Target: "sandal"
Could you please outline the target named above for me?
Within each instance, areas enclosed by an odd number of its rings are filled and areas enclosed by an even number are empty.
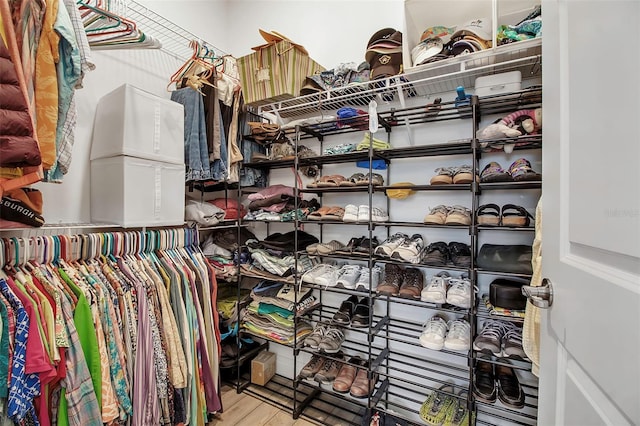
[[[307,217],[308,220],[322,220],[324,215],[331,210],[332,207],[326,206],[322,206],[317,210],[309,214]]]
[[[502,207],[502,225],[508,227],[528,227],[530,224],[530,219],[535,219],[524,207],[512,204],[507,204]]]
[[[520,158],[511,164],[509,168],[509,173],[514,181],[539,181],[542,179],[541,174],[534,171],[531,166],[530,162],[524,158]]]
[[[482,171],[480,177],[480,181],[484,183],[497,182],[504,182],[512,180],[512,176],[501,167],[499,163],[495,162],[489,162]]]
[[[472,183],[474,179],[472,167],[468,165],[461,165],[463,166],[453,168],[453,179],[452,177],[453,184],[468,184]]]
[[[382,176],[380,174],[376,173],[370,173],[372,174],[363,175],[363,177],[356,182],[357,187],[358,186],[368,186],[370,179],[373,186],[381,186],[384,184],[384,180]]]
[[[335,206],[337,207],[331,207],[327,212],[322,215],[321,220],[331,220],[342,221],[345,212],[344,208]]]
[[[477,220],[477,224],[485,226],[499,226],[501,222],[500,209],[498,205],[494,204],[486,204],[479,207],[476,214]]]
[[[356,186],[358,181],[365,178],[364,174],[360,173],[353,173],[349,178],[344,180],[340,182],[338,186],[349,187],[351,187]]]
[[[454,168],[450,167],[442,167],[435,169],[436,175],[431,178],[430,183],[431,185],[450,184],[453,182],[452,175],[453,177]]]
[[[318,188],[329,187],[338,187],[340,183],[346,180],[345,176],[339,175],[328,175],[320,178],[319,183],[318,181],[317,186]]]
[[[307,184],[306,187],[309,188],[318,188],[318,183],[319,183],[322,176],[316,176],[313,182]]]

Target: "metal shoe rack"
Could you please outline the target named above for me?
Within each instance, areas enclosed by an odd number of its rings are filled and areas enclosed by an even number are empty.
[[[291,411],[293,416],[319,417],[327,403],[345,410],[344,422],[359,425],[364,414],[374,408],[386,411],[411,424],[425,424],[420,418],[420,407],[429,395],[447,383],[453,383],[454,393],[443,392],[464,402],[472,414],[470,424],[511,424],[532,425],[536,423],[537,401],[537,386],[530,362],[492,357],[473,351],[431,351],[418,344],[423,321],[438,312],[464,318],[471,324],[470,342],[474,341],[485,319],[497,319],[522,323],[522,319],[492,315],[484,306],[479,294],[472,293],[472,308],[467,310],[449,305],[437,305],[418,300],[376,294],[370,278],[368,291],[357,291],[310,284],[322,305],[304,316],[314,324],[329,324],[339,305],[335,298],[355,294],[368,299],[371,316],[368,328],[348,328],[342,350],[346,356],[341,362],[356,354],[370,361],[367,370],[369,378],[377,378],[375,389],[366,399],[357,399],[334,392],[331,387],[297,376],[304,364],[299,357],[313,352],[296,339],[291,347],[293,354],[292,372],[277,376],[263,388],[249,384],[238,375],[238,389],[255,394]],[[296,148],[302,143],[320,153],[317,157],[245,163],[244,167],[272,169],[317,166],[321,173],[325,166],[369,160],[369,173],[373,173],[372,160],[383,160],[387,165],[384,186],[306,188],[295,182],[295,195],[316,194],[322,201],[327,196],[331,205],[336,196],[366,196],[370,211],[375,198],[386,194],[395,169],[392,165],[396,160],[457,156],[471,162],[474,176],[480,175],[480,161],[486,156],[497,155],[481,145],[476,135],[482,118],[540,106],[542,99],[540,87],[504,95],[482,98],[473,95],[468,103],[442,102],[437,115],[425,114],[426,101],[417,94],[438,83],[436,77],[409,76],[385,81],[334,100],[327,94],[315,95],[317,99],[298,99],[263,106],[258,113],[269,112],[281,117],[295,118],[346,105],[362,105],[373,98],[386,108],[378,110],[378,138],[392,142],[394,130],[437,125],[442,122],[470,123],[470,138],[421,145],[410,140],[409,146],[379,150],[374,148],[342,154],[322,155],[325,144],[363,129],[337,125],[336,121],[297,127],[294,133]],[[377,228],[384,228],[387,237],[399,230],[412,228],[443,231],[455,236],[451,241],[464,241],[462,235],[467,235],[472,256],[470,268],[416,264],[373,256],[371,247],[367,256],[329,254],[322,258],[364,263],[367,268],[390,263],[428,270],[427,277],[440,270],[468,274],[474,287],[492,277],[526,276],[478,269],[476,263],[480,242],[487,238],[498,244],[505,234],[533,236],[533,228],[481,227],[472,213],[471,225],[430,225],[414,221],[393,221],[393,202],[385,197],[391,221],[359,223],[370,242]],[[508,366],[530,378],[526,381],[520,380],[526,396],[525,407],[521,409],[510,408],[498,402],[492,404],[479,401],[473,395],[473,382],[478,360]],[[541,191],[541,182],[514,182],[487,184],[475,181],[471,184],[427,185],[411,185],[410,190],[426,194],[448,191],[459,194],[469,193],[473,213],[494,191],[513,193],[515,197],[527,191]],[[494,71],[508,71],[514,66],[531,74],[540,74],[540,45],[535,45],[524,54],[517,49],[518,56],[504,63],[493,63]],[[350,224],[339,221],[294,220],[293,229],[312,229],[322,243],[328,241],[332,228]],[[515,150],[541,150],[542,135],[490,140],[492,146],[517,142]],[[461,81],[455,78],[471,79],[479,70],[470,69],[464,73],[442,77],[441,82],[454,86]],[[330,354],[321,354],[330,359],[337,359]],[[299,284],[300,276],[295,276],[295,285]],[[419,319],[411,315],[421,311]],[[488,72],[482,67],[482,76]]]

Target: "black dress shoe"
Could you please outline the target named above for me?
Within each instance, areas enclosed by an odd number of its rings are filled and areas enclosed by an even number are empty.
[[[513,408],[520,408],[524,407],[525,396],[513,369],[507,366],[495,365],[495,373],[497,381],[497,390],[498,396],[501,402],[506,405]]]
[[[355,309],[358,302],[358,297],[355,295],[351,295],[347,300],[343,301],[338,311],[334,315],[332,321],[335,324],[343,325],[347,325],[351,324]]]
[[[496,385],[494,373],[493,364],[481,361],[478,361],[476,367],[474,375],[473,393],[478,400],[489,403],[492,403],[496,401]]]
[[[354,327],[368,327],[370,324],[370,317],[369,300],[367,297],[363,297],[357,304],[352,317],[351,324]]]

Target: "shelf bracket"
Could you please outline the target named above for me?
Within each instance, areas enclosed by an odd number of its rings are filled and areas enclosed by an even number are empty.
[[[389,386],[389,380],[385,379],[381,384],[370,400],[369,407],[369,408],[373,408],[377,406],[385,392],[386,392]]]
[[[369,342],[372,342],[376,336],[381,330],[382,328],[386,326],[389,322],[390,321],[389,316],[384,316],[384,317],[380,319],[376,325],[376,326],[371,329],[371,334],[369,334],[368,338]]]
[[[389,350],[388,348],[384,348],[381,352],[371,364],[371,368],[372,370],[376,370],[381,364],[383,360],[387,358],[389,354]]]

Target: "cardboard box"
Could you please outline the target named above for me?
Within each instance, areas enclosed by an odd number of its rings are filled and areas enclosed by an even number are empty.
[[[124,84],[101,98],[98,103],[95,116],[91,154],[91,160],[123,155],[176,164],[184,164],[184,110],[182,104],[156,96],[128,84]]]
[[[275,375],[276,367],[276,354],[268,351],[263,351],[251,361],[251,383],[263,386]]]
[[[184,164],[172,164],[125,156],[91,160],[91,221],[97,223],[111,223],[127,227],[158,226],[184,226],[185,170]]]
[[[244,99],[247,105],[257,106],[288,99],[299,96],[307,76],[314,75],[326,69],[316,62],[300,49],[286,39],[278,42],[272,43],[257,47],[257,51],[237,59]]]

